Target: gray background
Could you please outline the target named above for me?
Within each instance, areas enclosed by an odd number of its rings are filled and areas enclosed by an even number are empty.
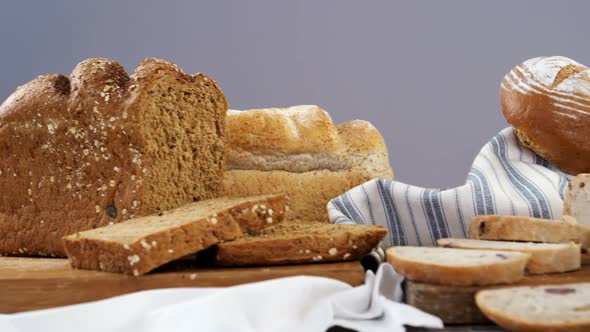
[[[357,118],[371,121],[380,129],[388,145],[392,164],[399,181],[427,187],[451,187],[463,183],[473,158],[486,141],[506,125],[499,107],[499,83],[507,70],[526,59],[541,55],[565,55],[590,65],[590,44],[588,40],[588,17],[590,2],[584,1],[413,1],[98,1],[86,3],[78,1],[4,1],[0,6],[0,99],[5,99],[16,87],[43,73],[69,73],[78,62],[89,57],[109,57],[121,62],[129,72],[144,57],[159,57],[175,62],[188,73],[203,72],[216,79],[224,90],[233,109],[286,106],[300,104],[317,104],[329,111],[337,123]]]

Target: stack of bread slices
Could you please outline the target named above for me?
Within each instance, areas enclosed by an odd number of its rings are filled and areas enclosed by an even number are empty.
[[[478,286],[474,292],[477,306],[489,318],[512,330],[524,331],[547,328],[557,331],[581,331],[590,326],[590,300],[582,296],[590,292],[590,283],[554,286],[516,287],[511,290],[483,290],[492,285],[507,285],[519,282],[526,274],[533,275],[553,273],[561,273],[578,270],[587,260],[583,259],[590,245],[589,211],[590,207],[590,174],[581,174],[572,180],[565,195],[563,220],[549,220],[516,216],[480,215],[472,218],[467,239],[442,238],[437,241],[438,247],[392,247],[387,250],[387,258],[397,271],[408,279],[420,283],[465,286]],[[533,321],[539,319],[538,311],[543,309],[546,302],[548,310],[561,310],[563,315],[560,319],[552,318],[538,324]],[[544,297],[550,297],[551,301],[534,302],[530,299]]]

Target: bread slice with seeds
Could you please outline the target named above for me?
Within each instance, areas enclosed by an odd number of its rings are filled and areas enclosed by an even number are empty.
[[[583,248],[590,248],[590,227],[576,223],[575,219],[564,215],[564,220],[550,220],[519,216],[480,215],[473,218],[470,225],[469,233],[469,237],[473,239],[498,240],[521,241],[556,243],[566,243],[571,242],[580,243]]]
[[[125,273],[137,276],[148,272],[168,262],[202,250],[218,243],[242,237],[246,233],[253,233],[284,220],[287,197],[283,194],[279,195],[265,195],[237,198],[220,198],[192,203],[158,215],[137,218],[125,222],[69,235],[64,238],[65,249],[72,266],[76,268]]]
[[[527,261],[530,257],[529,253],[486,250],[469,250],[434,247],[420,247],[400,246],[387,249],[386,253],[388,262],[392,264],[396,271],[410,280],[430,283],[454,285],[490,285],[516,282],[523,278]]]
[[[218,197],[222,179],[226,140],[225,120],[228,105],[223,93],[213,80],[202,74],[188,75],[172,63],[157,59],[145,59],[130,77],[119,63],[108,59],[89,59],[78,64],[69,77],[58,75],[41,76],[18,88],[0,107],[0,235],[0,255],[19,255],[66,256],[60,239],[65,235],[175,208],[190,202]]]
[[[384,227],[369,225],[349,225],[327,224],[315,222],[290,221],[264,229],[260,234],[217,245],[216,264],[230,266],[253,265],[267,265],[354,260],[361,258],[375,248],[387,233]]]
[[[492,321],[509,331],[535,332],[540,331],[565,332],[585,332],[590,331],[590,283],[573,283],[569,284],[511,287],[478,291],[476,295],[476,303],[480,310]]]
[[[541,243],[519,242],[495,241],[467,239],[453,239],[448,238],[437,240],[437,244],[442,247],[465,249],[494,250],[525,252],[531,255],[526,267],[527,272],[533,274],[556,273],[576,270],[580,268],[581,264],[581,249],[579,244],[569,243]]]

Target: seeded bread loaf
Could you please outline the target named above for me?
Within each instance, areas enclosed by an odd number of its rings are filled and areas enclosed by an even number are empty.
[[[245,237],[234,241],[222,243],[217,246],[216,260],[217,264],[230,266],[251,265],[271,265],[301,263],[338,261],[357,260],[372,251],[388,232],[383,227],[370,225],[342,225],[294,221],[290,221],[266,228],[258,234]]]
[[[580,243],[583,248],[590,248],[590,228],[576,223],[575,220],[566,216],[563,221],[542,219],[518,216],[481,215],[473,218],[470,224],[469,237],[473,239],[498,240],[521,241],[556,243],[566,243],[571,242]]]
[[[222,178],[225,146],[225,119],[227,103],[223,93],[213,80],[202,74],[187,75],[172,63],[155,59],[144,60],[130,78],[118,63],[107,59],[89,59],[79,64],[69,77],[58,75],[41,76],[17,89],[0,107],[0,189],[0,254],[65,256],[61,240],[64,235],[174,208],[187,203],[218,196]]]
[[[81,232],[64,237],[65,249],[72,266],[76,268],[115,272],[137,275],[143,274],[171,261],[197,252],[224,241],[233,240],[242,236],[246,233],[256,233],[265,227],[284,221],[286,202],[286,195],[264,195],[239,198],[219,198],[192,203],[158,215],[137,218],[121,223]]]
[[[486,316],[497,324],[509,331],[537,332],[541,331],[564,332],[590,332],[590,283],[578,283],[574,284],[548,285],[521,287],[509,287],[479,291],[476,296],[476,302],[478,307]]]
[[[393,173],[389,163],[387,148],[382,137],[376,128],[366,121],[355,120],[338,125],[334,125],[328,113],[316,106],[296,106],[284,109],[262,109],[243,111],[229,111],[227,116],[228,138],[228,154],[223,183],[223,191],[225,195],[238,196],[276,192],[286,192],[290,198],[289,219],[329,221],[326,206],[329,200],[356,186],[374,178],[382,178],[393,179]]]
[[[590,173],[590,115],[590,69],[571,59],[559,56],[531,58],[512,69],[505,77],[501,85],[501,105],[504,116],[514,128],[517,135],[523,143],[565,172],[571,174]]]
[[[440,284],[472,286],[477,285],[490,285],[516,282],[524,277],[525,267],[531,254],[517,252],[482,250],[468,250],[448,248],[399,246],[387,249],[386,253],[388,262],[392,264],[396,271],[408,279],[415,281]]]
[[[571,216],[580,224],[590,227],[590,174],[579,174],[570,181],[564,197],[564,209],[563,214]]]
[[[570,271],[579,269],[581,265],[581,249],[579,244],[569,243],[540,243],[518,242],[493,241],[466,239],[438,239],[437,244],[442,247],[465,249],[492,250],[524,252],[531,255],[526,267],[527,272],[533,274],[556,273]]]

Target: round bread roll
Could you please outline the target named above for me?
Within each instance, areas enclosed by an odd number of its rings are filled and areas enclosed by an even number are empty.
[[[528,60],[512,69],[505,77],[501,85],[501,102],[503,114],[514,129],[521,142],[565,172],[575,174],[590,172],[590,70],[585,66],[565,57],[554,56],[550,57],[540,57]]]

